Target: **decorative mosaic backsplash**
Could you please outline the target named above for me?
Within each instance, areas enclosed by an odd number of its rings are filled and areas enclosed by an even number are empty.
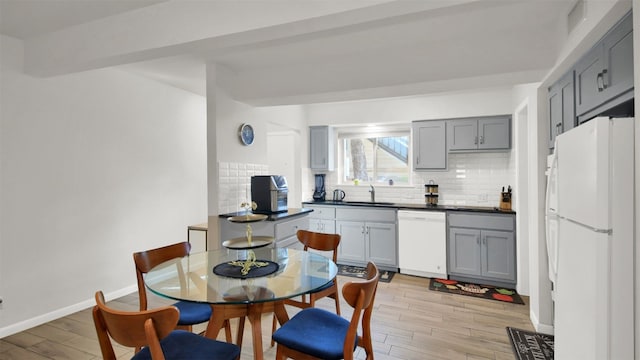
[[[221,214],[239,211],[241,203],[250,200],[251,196],[251,176],[258,175],[268,175],[268,165],[264,164],[234,163],[218,162],[219,186],[218,212]]]
[[[412,176],[413,186],[402,186],[374,185],[376,193],[375,201],[414,204],[424,203],[425,185],[432,179],[438,186],[439,194],[438,205],[460,205],[490,207],[499,206],[500,193],[503,187],[510,185],[514,188],[516,176],[515,151],[505,152],[471,153],[454,153],[448,155],[448,171],[413,172]],[[326,188],[328,200],[335,188],[343,189],[347,194],[345,200],[350,201],[370,201],[369,184],[361,183],[357,186],[350,184],[337,184],[337,172],[326,173]],[[310,202],[314,184],[310,183],[310,191],[302,198]],[[314,176],[310,176],[312,182]]]

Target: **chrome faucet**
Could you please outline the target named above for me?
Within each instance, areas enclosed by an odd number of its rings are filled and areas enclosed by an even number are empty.
[[[369,192],[371,193],[371,201],[372,203],[375,202],[375,190],[374,186],[370,184],[370,188]]]

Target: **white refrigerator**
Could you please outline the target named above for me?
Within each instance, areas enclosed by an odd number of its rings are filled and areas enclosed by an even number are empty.
[[[553,283],[555,359],[607,360],[634,359],[634,292],[634,246],[633,242],[634,226],[634,118],[611,119],[602,117],[593,119],[557,137],[554,153],[549,162],[546,212],[549,277]]]

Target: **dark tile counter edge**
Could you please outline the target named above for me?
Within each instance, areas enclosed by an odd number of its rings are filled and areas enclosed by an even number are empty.
[[[312,212],[314,209],[304,208],[291,208],[284,212],[277,213],[271,214],[265,214],[269,217],[264,221],[276,221],[298,216],[304,215]],[[219,214],[219,218],[228,218],[234,216],[239,216],[248,214],[244,210],[239,212],[230,213],[224,214]]]
[[[378,203],[368,204],[364,202],[332,201],[317,202],[311,201],[303,202],[303,205],[328,205],[351,206],[361,206],[381,208],[394,208],[400,210],[413,210],[436,211],[482,212],[489,213],[514,214],[517,212],[511,210],[502,210],[497,207],[458,206],[448,205],[439,205],[435,206],[423,204],[384,203]]]

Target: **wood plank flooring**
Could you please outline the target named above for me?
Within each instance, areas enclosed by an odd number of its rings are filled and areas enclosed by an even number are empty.
[[[478,360],[483,359],[510,360],[515,359],[504,327],[509,326],[530,330],[534,330],[529,319],[528,297],[523,297],[527,305],[510,304],[465,296],[439,293],[428,290],[429,279],[396,274],[391,283],[380,283],[375,302],[375,308],[372,324],[375,356],[376,360]],[[91,309],[87,309],[0,340],[0,360],[79,359],[102,359],[91,315]],[[275,347],[269,347],[271,331],[271,314],[265,314],[262,322],[265,360],[275,359]],[[124,310],[138,310],[137,292],[109,302],[112,307]],[[245,329],[241,360],[253,359],[250,326],[248,321]],[[118,359],[129,359],[133,354],[132,349],[117,346]],[[332,299],[322,299],[316,305],[331,311],[336,311]],[[341,305],[342,316],[348,318],[351,314],[351,309],[344,301]],[[153,306],[168,304],[166,299],[155,298],[150,301]],[[365,359],[364,351],[357,349],[356,359]],[[354,279],[340,276],[338,280],[341,284]],[[288,311],[291,316],[298,310],[290,307]],[[237,320],[231,320],[235,335]],[[195,332],[205,329],[203,325],[195,328]],[[221,331],[219,339],[224,337]]]

